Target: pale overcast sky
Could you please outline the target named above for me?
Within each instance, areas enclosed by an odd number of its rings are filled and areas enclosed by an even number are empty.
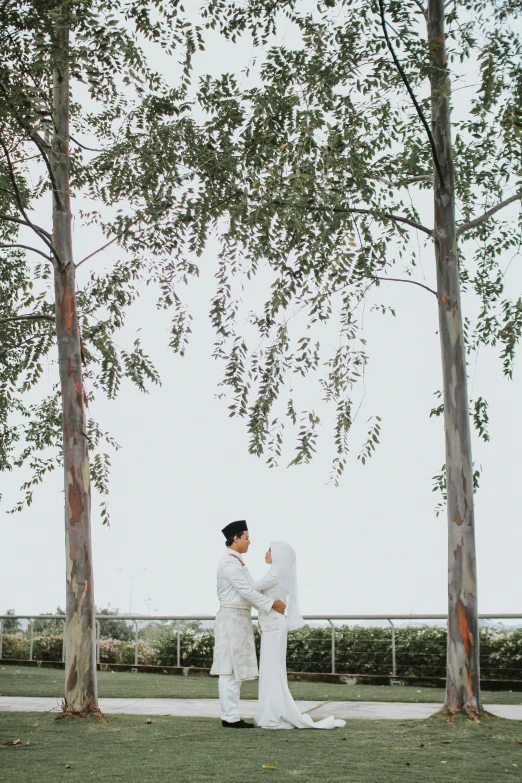
[[[383,317],[366,309],[364,330],[370,361],[366,376],[366,396],[354,433],[352,458],[339,488],[326,484],[333,450],[330,429],[324,426],[317,457],[310,466],[269,470],[263,461],[247,454],[247,434],[243,421],[228,419],[226,403],[214,398],[221,369],[211,358],[213,336],[208,316],[218,244],[211,244],[201,262],[201,278],[191,282],[187,295],[194,318],[192,338],[185,358],[173,357],[168,348],[168,316],[156,311],[149,290],[131,311],[123,340],[130,343],[138,330],[144,348],[154,357],[164,385],[143,396],[127,383],[114,403],[99,396],[91,412],[123,447],[112,455],[111,528],[102,526],[95,501],[93,511],[95,594],[98,606],[110,604],[124,612],[171,614],[216,613],[215,570],[224,545],[220,529],[234,519],[247,518],[252,541],[247,563],[256,578],[264,572],[263,554],[272,539],[286,540],[297,549],[302,611],[306,614],[445,613],[447,597],[446,517],[433,514],[438,498],[432,491],[432,477],[444,462],[443,419],[429,419],[429,410],[438,403],[432,393],[441,388],[441,369],[435,297],[415,286],[390,283],[381,287],[375,300],[395,307],[397,318]],[[482,349],[469,369],[473,397],[484,396],[489,402],[491,443],[485,445],[474,435],[474,461],[483,466],[483,478],[476,498],[479,592],[480,612],[522,612],[519,570],[522,533],[518,492],[522,465],[519,443],[522,426],[520,364],[512,383],[502,378],[501,363],[494,351]],[[36,491],[33,507],[10,517],[4,512],[17,497],[24,473],[3,474],[0,552],[0,613],[12,607],[19,613],[50,612],[63,603],[65,574],[62,476],[58,470]],[[234,47],[212,44],[200,61],[200,72],[242,68],[252,56],[250,43]],[[382,416],[381,446],[364,468],[356,459],[368,416]],[[82,256],[104,242],[90,230],[84,230],[75,222],[75,245]],[[510,292],[521,292],[522,276],[520,258],[515,260],[510,271]],[[433,249],[426,248],[422,259],[427,285],[434,285]],[[83,266],[82,273],[110,266],[115,256],[108,253]],[[245,293],[246,306],[261,294],[260,289]],[[57,367],[50,363],[47,387],[55,381]],[[431,205],[426,203],[426,221],[431,223]],[[323,407],[316,410],[329,423]]]

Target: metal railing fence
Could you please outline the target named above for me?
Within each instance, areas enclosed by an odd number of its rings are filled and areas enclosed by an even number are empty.
[[[354,663],[359,662],[359,669],[367,664],[369,649],[373,654],[373,667],[380,670],[366,673],[396,677],[406,676],[413,667],[418,675],[433,673],[435,667],[445,676],[446,639],[441,635],[439,648],[426,653],[426,663],[422,661],[423,652],[417,648],[414,653],[415,661],[409,660],[408,644],[400,645],[400,635],[404,628],[416,628],[420,630],[419,626],[398,626],[397,623],[447,623],[447,615],[439,614],[415,615],[304,615],[304,621],[315,623],[326,623],[326,628],[319,629],[308,626],[307,671],[324,671],[327,662],[331,673],[362,673]],[[212,623],[216,615],[110,615],[102,614],[95,617],[97,661],[101,662],[103,642],[101,630],[103,621],[116,621],[134,624],[134,665],[138,665],[140,658],[140,624],[178,623],[169,630],[175,634],[175,666],[186,665],[187,654],[182,651],[182,639],[186,631],[179,623],[201,622]],[[59,621],[65,630],[65,619],[63,615],[0,615],[0,660],[3,656],[4,630],[6,624],[23,620],[28,622],[29,648],[28,660],[33,661],[35,639],[34,630],[36,622]],[[295,636],[289,635],[288,668],[292,671],[292,656],[299,658],[299,644],[303,645],[303,639],[297,631]],[[522,614],[490,614],[478,616],[481,622],[496,621],[522,621]],[[204,654],[190,654],[190,666],[209,666],[209,652],[208,647]],[[353,625],[368,632],[360,634],[362,639],[349,638],[349,630]],[[330,633],[328,663],[325,659],[326,651],[324,633],[329,627]],[[65,635],[62,631],[61,644],[61,660],[65,661]],[[522,665],[514,666],[513,673],[522,678]],[[386,623],[386,626],[359,626],[358,623]],[[194,637],[211,629],[199,628],[194,631]],[[520,658],[518,649],[514,659]],[[519,640],[522,646],[522,630]]]

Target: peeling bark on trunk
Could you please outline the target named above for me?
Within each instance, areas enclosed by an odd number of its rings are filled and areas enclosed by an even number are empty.
[[[90,516],[91,512],[89,460],[82,372],[80,332],[76,304],[75,266],[73,262],[69,180],[69,78],[68,55],[69,29],[61,26],[56,32],[59,55],[54,71],[53,94],[55,130],[52,141],[51,163],[57,191],[53,201],[53,241],[59,258],[54,260],[54,273],[59,370],[62,395],[65,490],[66,594],[66,650],[65,713],[83,714],[98,711],[97,696],[95,643],[95,610],[94,606]]]
[[[476,565],[473,496],[473,473],[467,388],[466,353],[463,330],[455,217],[454,174],[451,139],[450,108],[451,87],[447,70],[445,42],[445,13],[443,0],[428,0],[428,33],[433,69],[431,80],[432,108],[432,131],[444,182],[440,178],[435,167],[434,174],[435,190],[435,242],[439,320],[443,372],[447,494],[448,538],[448,630],[446,710],[451,714],[464,711],[475,718],[481,710]]]

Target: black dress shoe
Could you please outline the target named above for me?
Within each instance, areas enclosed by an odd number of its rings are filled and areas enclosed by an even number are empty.
[[[222,719],[222,727],[229,728],[248,729],[255,728],[255,725],[248,723],[241,719],[236,722],[228,722]]]

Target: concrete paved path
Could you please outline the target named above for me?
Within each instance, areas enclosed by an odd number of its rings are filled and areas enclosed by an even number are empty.
[[[301,713],[308,713],[316,720],[332,715],[341,719],[377,720],[404,719],[425,719],[437,712],[440,708],[440,703],[356,702],[345,701],[339,702],[297,701]],[[219,702],[217,699],[196,699],[142,698],[133,699],[117,698],[108,699],[100,698],[100,709],[105,713],[156,715],[220,718]],[[61,710],[61,699],[40,697],[0,697],[0,711],[48,712]],[[522,720],[522,705],[487,705],[487,710],[500,717],[516,720]],[[241,715],[245,718],[254,718],[257,701],[253,700],[241,700]]]

